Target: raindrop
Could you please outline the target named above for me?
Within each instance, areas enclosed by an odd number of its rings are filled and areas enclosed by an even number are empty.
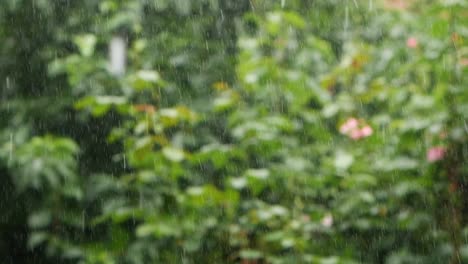
[[[345,12],[344,29],[344,38],[347,39],[348,39],[348,35],[349,21],[349,9],[347,5],[345,8]]]
[[[83,209],[82,214],[81,220],[82,232],[86,231],[85,230],[85,212]]]
[[[143,197],[143,193],[141,189],[139,189],[139,208],[142,209],[143,207],[144,198]]]
[[[9,165],[12,161],[13,153],[13,146],[14,148],[13,140],[13,135],[14,134],[10,133],[10,141],[9,156]]]

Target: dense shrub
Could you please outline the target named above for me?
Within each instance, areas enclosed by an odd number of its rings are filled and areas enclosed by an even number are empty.
[[[0,162],[9,177],[3,180],[16,188],[4,194],[9,198],[18,194],[24,206],[1,206],[5,212],[22,212],[27,219],[29,250],[44,253],[45,259],[77,263],[461,263],[468,261],[467,223],[468,93],[467,67],[468,15],[465,1],[254,1],[136,1],[85,1],[79,5],[66,1],[9,1],[0,13],[1,21],[11,21],[0,27],[0,35],[6,39],[0,50],[6,59],[0,63],[0,73],[5,79],[1,108],[2,112]],[[120,34],[128,45],[128,65],[124,75],[113,75],[107,68],[108,42]],[[19,53],[10,53],[19,42],[25,45]],[[30,33],[10,33],[34,25]],[[6,216],[5,223],[16,221]],[[33,22],[23,20],[30,14]],[[37,32],[47,25],[47,32]],[[35,48],[33,40],[41,40]],[[22,52],[34,54],[26,58]]]

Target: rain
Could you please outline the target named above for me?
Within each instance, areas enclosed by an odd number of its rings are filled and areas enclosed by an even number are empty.
[[[0,12],[0,263],[138,264],[142,263],[343,264],[468,263],[468,1],[462,0],[104,0],[2,0]]]

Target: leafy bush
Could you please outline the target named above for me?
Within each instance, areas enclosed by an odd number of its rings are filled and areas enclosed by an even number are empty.
[[[80,159],[83,168],[77,169],[78,147],[71,140],[46,136],[23,141],[12,157],[13,142],[7,143],[0,153],[12,176],[20,182],[19,187],[38,190],[42,199],[37,202],[42,209],[29,214],[30,247],[44,245],[49,255],[73,262],[92,263],[394,263],[460,263],[468,261],[466,202],[468,92],[466,50],[468,19],[463,1],[349,1],[345,4],[335,1],[240,1],[237,6],[227,1],[201,1],[104,1],[98,5],[91,1],[80,8],[70,7],[66,26],[56,31],[72,49],[58,58],[45,56],[51,81],[65,78],[75,115],[84,124],[103,122],[110,132],[103,135],[109,144],[121,146],[121,150],[98,157],[103,162],[92,169],[85,167],[86,151]],[[106,67],[106,43],[116,34],[127,35],[129,62],[125,76],[113,76]],[[105,147],[80,138],[76,137],[82,148],[91,149]],[[94,11],[85,16],[77,14],[84,9]],[[87,26],[77,29],[77,21],[82,21]]]

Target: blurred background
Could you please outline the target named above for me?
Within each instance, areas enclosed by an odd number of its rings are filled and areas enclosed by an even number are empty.
[[[380,263],[384,264],[425,263],[468,263],[468,1],[462,0],[84,0],[0,0],[0,263],[233,263],[250,264],[273,263]]]

